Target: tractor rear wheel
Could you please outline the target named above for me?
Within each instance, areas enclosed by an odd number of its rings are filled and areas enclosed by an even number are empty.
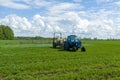
[[[66,42],[64,42],[64,50],[70,51],[68,50],[70,49],[68,43]]]
[[[74,53],[77,49],[76,47],[73,47],[73,48]]]
[[[56,48],[56,44],[57,43],[53,42],[53,48]]]

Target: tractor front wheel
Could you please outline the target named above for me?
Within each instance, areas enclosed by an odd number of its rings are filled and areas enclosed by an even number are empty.
[[[83,46],[81,49],[81,52],[85,52],[86,50],[87,49]]]

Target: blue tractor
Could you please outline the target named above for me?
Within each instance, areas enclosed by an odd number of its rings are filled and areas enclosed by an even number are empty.
[[[68,50],[66,51],[71,50],[76,51],[80,48],[82,47],[82,43],[81,42],[77,37],[76,35],[70,35],[70,37],[69,35],[64,43],[64,50]]]
[[[54,33],[53,42],[53,48],[59,47],[65,50],[70,51],[68,50],[77,51],[80,47],[81,49],[81,51],[83,52],[87,51],[86,50],[84,46],[82,46],[82,43],[79,38],[78,39],[76,35],[70,35],[66,38],[68,39],[62,38],[62,34],[60,33]],[[59,34],[58,38],[57,36],[56,38],[56,34]]]

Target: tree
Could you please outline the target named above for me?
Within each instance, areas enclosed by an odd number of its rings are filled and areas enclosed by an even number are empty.
[[[0,39],[3,40],[10,40],[14,39],[14,34],[12,30],[9,26],[1,25],[0,26]]]
[[[3,29],[0,25],[0,39],[4,39]]]

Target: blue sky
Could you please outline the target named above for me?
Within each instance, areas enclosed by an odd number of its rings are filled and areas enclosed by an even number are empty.
[[[2,24],[10,26],[13,30],[15,34],[15,36],[36,36],[51,37],[53,32],[62,32],[64,35],[65,36],[72,34],[73,30],[74,30],[75,33],[74,34],[79,35],[82,37],[88,37],[95,38],[95,37],[104,39],[109,38],[120,38],[120,0],[0,0],[0,24]]]

